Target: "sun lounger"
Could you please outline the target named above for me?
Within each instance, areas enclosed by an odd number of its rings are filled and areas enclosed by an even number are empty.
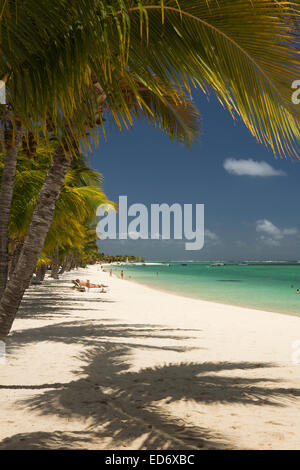
[[[81,292],[85,292],[85,287],[81,287],[79,286],[80,287],[75,287],[75,289]]]
[[[103,293],[107,293],[107,288],[89,288],[85,287],[85,292],[90,292],[94,293],[92,292]]]
[[[91,287],[89,288],[85,286],[81,286],[79,282],[76,280],[72,280],[72,282],[77,290],[81,292],[92,292],[107,293],[108,289],[108,286],[104,285],[102,286],[104,287]]]

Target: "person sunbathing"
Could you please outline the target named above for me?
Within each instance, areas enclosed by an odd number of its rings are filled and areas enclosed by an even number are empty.
[[[85,282],[80,281],[80,279],[76,279],[75,281],[76,283],[79,287],[96,288],[101,288],[108,287],[103,284],[93,284],[88,280]]]

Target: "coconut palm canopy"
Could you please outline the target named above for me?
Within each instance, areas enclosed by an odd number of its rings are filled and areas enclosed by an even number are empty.
[[[115,204],[108,200],[102,190],[102,175],[89,167],[84,156],[80,154],[72,162],[66,176],[64,186],[59,197],[50,229],[48,233],[40,260],[50,263],[51,258],[57,249],[67,252],[74,250],[85,250],[85,245],[88,240],[96,241],[95,220],[96,208],[101,204],[108,203],[113,206]],[[34,158],[29,159],[24,150],[20,151],[18,157],[14,193],[11,210],[9,234],[10,240],[10,250],[11,256],[23,244],[41,188],[51,160],[51,148],[45,145],[38,145]],[[3,171],[3,157],[0,153],[0,179]]]
[[[299,124],[300,109],[291,103],[291,83],[300,76],[299,46],[299,1],[295,3],[277,0],[139,0],[115,0],[111,1],[85,0],[51,2],[45,0],[0,1],[2,18],[0,76],[5,78],[12,103],[19,114],[29,123],[29,119],[45,122],[47,117],[69,119],[81,126],[84,101],[88,123],[94,99],[90,97],[96,80],[101,90],[101,107],[105,103],[115,121],[121,127],[132,123],[133,116],[142,111],[150,118],[155,119],[155,105],[169,110],[176,102],[182,102],[182,93],[189,94],[191,86],[197,86],[207,93],[211,88],[233,116],[240,116],[252,134],[278,154],[296,156],[300,139]],[[170,88],[177,90],[170,103],[164,98]],[[157,102],[150,104],[146,92],[151,92]],[[134,95],[136,105],[132,107],[132,100],[127,100],[128,94]],[[176,112],[172,112],[179,126],[181,121]],[[80,108],[80,119],[75,118]],[[164,126],[164,120],[155,123]]]

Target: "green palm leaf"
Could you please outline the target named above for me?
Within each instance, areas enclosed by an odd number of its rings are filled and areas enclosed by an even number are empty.
[[[2,18],[0,33],[1,56],[0,61],[0,76],[6,77],[9,96],[17,112],[27,125],[44,125],[50,115],[56,133],[67,122],[76,136],[84,138],[87,127],[93,128],[100,118],[104,130],[102,114],[108,110],[119,127],[131,125],[136,114],[144,114],[156,124],[183,140],[188,137],[187,128],[183,124],[183,107],[178,108],[163,96],[177,88],[176,97],[184,93],[189,94],[192,85],[198,86],[206,93],[213,90],[222,104],[235,117],[240,117],[257,140],[270,147],[275,154],[298,156],[300,135],[299,128],[300,108],[291,103],[291,83],[300,76],[299,45],[299,2],[275,0],[135,0],[87,0],[52,2],[46,0],[2,1],[0,3]],[[90,120],[94,110],[93,101],[88,96],[93,86],[93,75],[97,78],[106,100],[99,103],[98,119]],[[135,97],[137,106],[127,102],[122,85],[125,81]],[[136,86],[137,81],[143,83],[145,89],[153,95],[151,104]],[[160,116],[154,116],[155,112],[161,112]],[[187,118],[191,125],[191,113]]]

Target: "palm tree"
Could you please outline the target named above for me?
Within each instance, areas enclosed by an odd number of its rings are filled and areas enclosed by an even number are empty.
[[[2,36],[3,49],[5,53],[4,60],[0,61],[0,73],[6,82],[10,108],[24,126],[30,128],[29,136],[33,135],[38,140],[41,127],[45,131],[50,129],[60,137],[60,144],[53,156],[53,167],[55,167],[58,197],[61,186],[71,158],[64,158],[63,151],[71,153],[79,149],[79,139],[88,144],[86,129],[101,123],[101,111],[105,95],[101,87],[94,83],[90,68],[87,63],[88,53],[94,50],[94,37],[96,32],[83,8],[74,9],[65,4],[63,8],[54,8],[54,12],[49,6],[49,2],[44,1],[44,7],[39,3],[37,10],[27,2],[23,2],[17,16],[7,7],[11,5],[4,2],[2,10],[3,19]],[[174,100],[178,93],[169,97],[168,109],[164,117],[164,126],[168,126],[171,133],[172,126],[177,135],[190,140],[195,129],[190,129],[194,116],[187,99]],[[3,240],[3,251],[7,251],[7,233],[8,219],[2,221],[5,229],[1,231]],[[5,286],[7,277],[7,252],[1,275],[0,285]],[[9,214],[10,202],[6,199],[0,198],[0,211]],[[33,51],[28,43],[20,43],[20,39],[30,31],[30,41],[33,41]],[[48,25],[49,17],[53,21],[55,17],[61,26],[57,31]],[[179,116],[183,108],[180,103],[189,104],[183,116]],[[88,5],[95,6],[93,2],[81,2],[89,10]],[[86,30],[83,43],[82,32],[84,25],[89,26]],[[76,37],[80,42],[80,54],[75,42]],[[176,131],[178,118],[180,119],[179,132]],[[169,113],[170,124],[166,123],[166,117]],[[62,165],[62,172],[58,173],[58,165]],[[13,173],[11,173],[11,187],[13,187]],[[95,19],[95,10],[91,8],[92,14]],[[55,59],[59,67],[52,65]],[[15,39],[16,51],[12,47]],[[84,70],[81,68],[85,57]],[[160,93],[165,92],[160,86]],[[120,104],[118,104],[117,113],[120,109]],[[73,64],[70,70],[70,60]],[[16,158],[17,149],[13,155]],[[172,93],[176,92],[173,86]],[[95,113],[95,104],[98,109]],[[38,63],[39,67],[33,67]]]
[[[38,2],[26,1],[20,4],[13,0],[9,2],[0,0],[1,23],[1,44],[3,52],[0,62],[0,76],[6,83],[10,114],[23,124],[23,128],[30,127],[38,140],[41,125],[45,131],[49,125],[58,132],[59,125],[64,128],[67,120],[68,128],[74,128],[74,118],[73,113],[75,104],[74,95],[80,100],[82,89],[82,84],[90,80],[87,65],[88,54],[94,49],[96,28],[87,27],[95,17],[95,7],[97,2],[87,0],[78,2],[75,9],[66,2],[53,6],[48,0],[42,0]],[[16,161],[17,148],[20,140],[18,130],[13,151],[6,155],[5,186],[0,196],[0,212],[8,216],[2,218],[0,230],[0,250],[1,254],[0,277],[0,299],[7,280],[7,241],[8,219]],[[80,112],[80,120],[76,124],[80,126],[81,138],[85,139],[86,123],[90,121],[91,115],[87,101],[92,101],[88,98],[85,104],[88,117],[82,120],[82,106]],[[77,143],[68,129],[64,144],[79,147]],[[12,125],[7,119],[7,108],[1,107],[3,125]],[[99,119],[92,119],[89,125],[99,123]],[[75,41],[80,41],[80,47],[76,47]],[[83,27],[86,32],[82,38]]]
[[[67,172],[72,160],[72,156],[79,146],[78,137],[74,137],[74,132],[67,125],[64,130],[64,135],[54,153],[53,158],[39,196],[17,264],[1,299],[0,308],[0,339],[4,340],[9,332],[25,291],[29,284],[40,255],[52,221],[57,201],[62,190]],[[180,92],[157,96],[150,90],[139,90],[139,95],[146,94],[148,102],[140,103],[139,108],[130,95],[130,101],[128,105],[128,90],[122,83],[122,89],[124,105],[121,100],[118,111],[130,108],[132,115],[140,117],[142,112],[151,122],[160,127],[172,137],[190,143],[197,133],[197,121],[198,115],[192,102]],[[85,101],[80,105],[87,108],[84,113],[84,128],[87,128],[87,119],[102,120],[101,112],[102,108],[99,105],[99,113],[95,113],[89,106],[94,104],[95,95],[89,90],[91,95],[87,95]],[[77,124],[78,115],[74,113],[73,118],[74,128],[81,128]],[[94,124],[88,123],[92,128]]]
[[[195,114],[183,93],[190,93],[191,86],[197,86],[207,93],[211,88],[233,117],[239,116],[257,140],[269,146],[275,154],[297,156],[300,137],[299,126],[300,109],[292,104],[290,96],[291,82],[299,75],[299,4],[277,0],[189,0],[160,2],[162,0],[114,0],[104,3],[97,0],[80,0],[78,7],[67,9],[67,2],[60,2],[60,6],[54,9],[48,0],[22,2],[21,20],[13,21],[3,8],[3,23],[12,36],[24,37],[30,26],[34,40],[35,56],[20,46],[15,57],[11,40],[6,42],[8,50],[0,65],[0,70],[8,74],[13,108],[27,127],[36,127],[38,122],[45,130],[48,118],[54,132],[61,137],[37,204],[18,265],[0,302],[0,337],[4,338],[9,330],[24,291],[23,275],[27,279],[36,263],[53,216],[55,206],[68,166],[66,150],[77,146],[80,138],[87,144],[85,133],[87,128],[94,130],[97,123],[105,131],[102,113],[110,115],[120,128],[132,125],[134,117],[145,116],[153,123],[168,131],[174,137],[191,142],[196,133]],[[37,12],[43,8],[42,19],[49,15],[60,16],[56,42],[51,43],[51,26],[43,35],[35,25],[40,25]],[[58,78],[57,92],[53,92],[53,83],[47,75],[50,61],[63,71]],[[41,52],[46,45],[48,52]]]
[[[47,257],[51,259],[52,271],[52,277],[57,278],[60,264],[67,262],[71,255],[74,260],[76,254],[77,262],[81,261],[81,253],[85,251],[88,238],[93,233],[96,237],[95,227],[91,226],[95,219],[96,208],[101,204],[108,203],[113,206],[115,204],[108,200],[102,190],[102,175],[88,167],[87,163],[84,157],[79,154],[76,159],[72,160],[71,165],[66,175],[63,188],[57,202],[52,222],[46,238],[41,256]],[[64,258],[68,255],[66,261]]]
[[[29,128],[38,141],[41,127],[46,135],[47,125],[56,126],[62,121],[61,116],[71,115],[74,104],[74,96],[80,96],[81,84],[86,82],[87,59],[93,43],[93,30],[87,28],[82,35],[82,28],[89,24],[91,17],[87,12],[92,12],[95,5],[94,0],[76,0],[76,8],[66,0],[54,3],[47,0],[27,0],[20,2],[16,0],[0,0],[0,17],[1,21],[0,36],[0,79],[6,83],[7,105],[0,105],[1,148],[6,156],[0,195],[0,212],[2,216],[0,222],[0,299],[7,281],[8,226],[18,147],[22,132]]]
[[[21,127],[19,121],[15,122],[15,128],[13,133],[13,124],[11,120],[7,119],[3,119],[0,123],[1,131],[1,146],[4,151],[5,159],[5,165],[1,180],[0,193],[0,211],[1,215],[0,220],[0,299],[6,286],[8,271],[8,229],[10,213],[10,208],[13,194],[14,180],[15,176],[18,147],[21,139]]]
[[[95,218],[95,213],[98,206],[103,203],[113,203],[107,200],[102,190],[102,175],[89,167],[84,156],[79,153],[72,161],[64,182],[64,186],[56,205],[53,219],[41,254],[38,261],[38,267],[49,264],[58,252],[62,250],[83,249],[87,231],[91,230],[90,226]],[[38,197],[50,163],[51,155],[51,147],[39,145],[36,149],[34,158],[28,159],[26,153],[26,148],[19,152],[17,162],[15,185],[11,209],[9,230],[10,250],[10,277],[12,276],[20,254]],[[3,171],[3,164],[0,157],[0,177]]]

